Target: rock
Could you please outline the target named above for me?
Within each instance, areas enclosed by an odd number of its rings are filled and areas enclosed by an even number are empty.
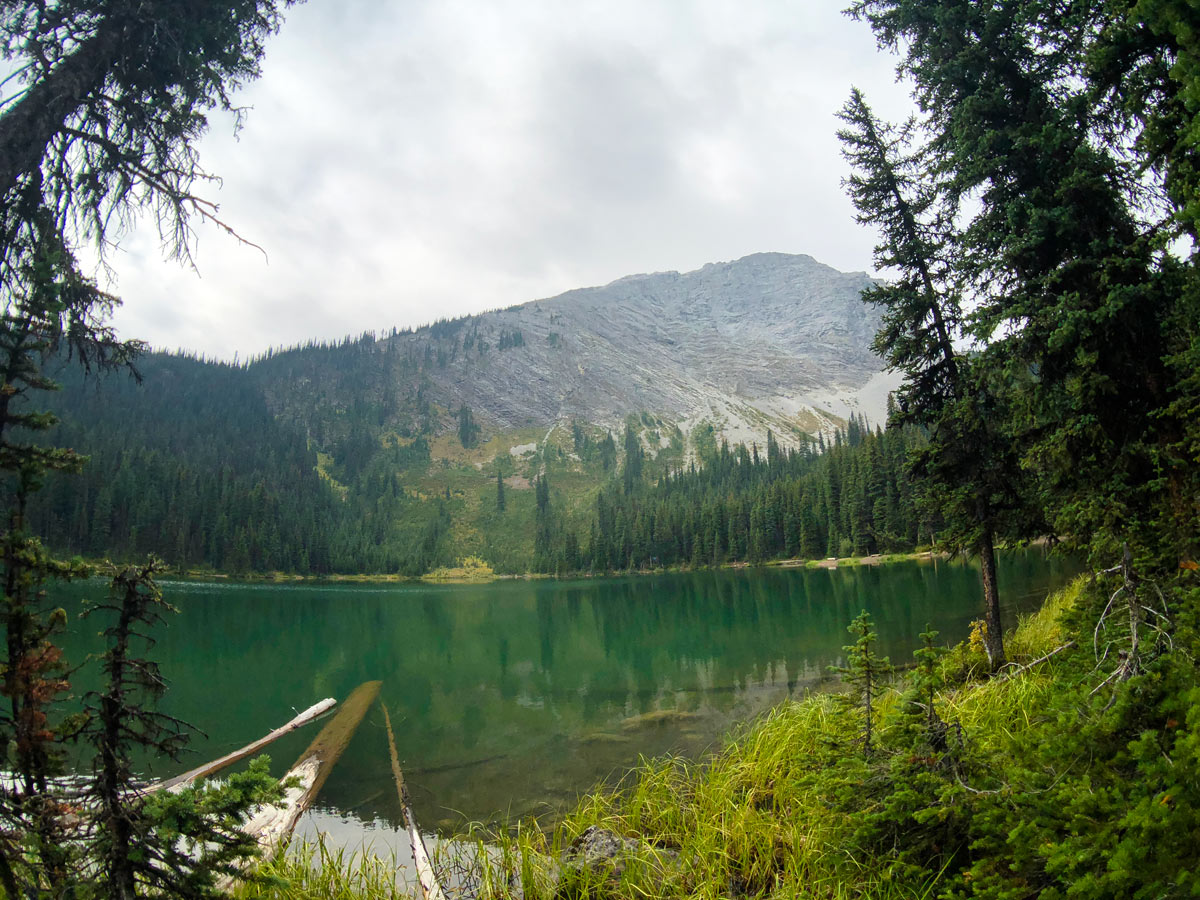
[[[678,725],[683,722],[702,718],[701,713],[671,709],[657,710],[624,719],[621,724],[622,730],[628,732],[653,727],[661,727],[668,724]]]
[[[681,877],[680,857],[676,851],[657,848],[637,839],[623,837],[612,831],[593,825],[580,834],[562,854],[554,896],[560,898],[572,897],[581,891],[587,893],[602,885],[616,886],[633,870],[641,868],[639,882],[659,884],[666,880]]]
[[[623,838],[611,830],[601,828],[593,825],[589,827],[572,842],[563,855],[563,866],[565,871],[575,870],[604,871],[618,878],[625,872],[629,857],[636,856],[641,847],[641,842],[630,838]]]

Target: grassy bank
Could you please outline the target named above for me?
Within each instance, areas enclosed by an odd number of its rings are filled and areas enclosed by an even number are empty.
[[[260,868],[258,882],[242,886],[235,891],[235,900],[409,900],[414,896],[397,884],[398,862],[393,857],[373,855],[369,850],[351,853],[318,842],[293,845],[289,851]]]

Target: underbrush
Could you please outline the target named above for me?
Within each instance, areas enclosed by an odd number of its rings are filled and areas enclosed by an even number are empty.
[[[428,582],[463,583],[486,583],[495,579],[495,573],[490,565],[481,558],[473,556],[469,556],[459,560],[456,566],[437,568],[421,576],[421,580]]]

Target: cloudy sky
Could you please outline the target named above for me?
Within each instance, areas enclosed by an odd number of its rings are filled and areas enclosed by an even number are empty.
[[[215,118],[200,150],[205,166],[225,180],[212,194],[223,218],[267,253],[240,244],[212,228],[201,228],[195,254],[198,272],[162,259],[158,235],[148,222],[126,235],[108,258],[124,305],[116,320],[122,335],[224,358],[247,357],[275,346],[411,325],[544,297],[640,272],[689,269],[762,251],[806,253],[841,270],[870,270],[873,235],[855,224],[839,183],[847,172],[837,149],[835,113],[855,84],[887,118],[902,118],[909,110],[906,91],[894,81],[892,59],[877,52],[868,28],[839,14],[845,0],[392,0],[312,0],[291,10],[282,31],[269,45],[263,76],[238,95],[251,110],[238,140],[229,121]]]

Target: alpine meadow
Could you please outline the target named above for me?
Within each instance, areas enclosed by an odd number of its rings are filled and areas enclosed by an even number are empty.
[[[459,314],[434,301],[381,330],[293,342],[268,334],[246,359],[157,346],[117,333],[113,267],[143,265],[135,228],[154,225],[162,256],[193,266],[201,232],[255,255],[259,241],[214,202],[222,181],[200,163],[210,125],[254,120],[239,91],[341,131],[280,159],[223,149],[257,181],[248,195],[333,271],[335,246],[372,205],[338,178],[364,178],[395,225],[322,303],[353,331],[351,295],[422,278],[444,231],[489,236],[440,275],[526,285],[486,267],[512,252],[516,221],[554,210],[536,271],[575,274],[571,241],[626,248],[602,201],[637,194],[622,227],[658,227],[653,210],[676,186],[750,210],[757,167],[734,155],[748,118],[714,128],[725,98],[769,95],[771,111],[803,90],[752,80],[786,43],[739,43],[780,12],[762,1],[596,16],[513,2],[512,23],[451,8],[389,11],[412,24],[360,97],[301,105],[266,64],[288,16],[311,13],[343,58],[349,28],[383,12],[280,0],[0,0],[0,499],[2,503],[0,894],[16,898],[762,898],[1148,899],[1200,896],[1200,24],[1194,0],[857,0],[842,14],[894,68],[911,114],[846,80],[824,124],[854,225],[876,245],[850,272],[797,253],[760,252]],[[379,147],[423,189],[502,170],[510,219],[492,219],[488,196],[392,208],[397,170],[371,168]],[[672,94],[682,63],[647,51],[663,22],[675,41],[718,48],[746,79],[703,78]],[[308,36],[281,51],[283,73],[330,65],[329,85],[364,62],[333,57]],[[344,206],[338,223],[285,207],[289,168]],[[496,126],[483,139],[441,105],[458,90]],[[592,193],[558,190],[557,130]],[[246,309],[305,278],[306,269],[231,298]],[[424,122],[407,111],[391,78],[437,100]],[[650,164],[677,126],[687,135],[677,169]],[[161,323],[209,314],[156,296]],[[521,107],[484,102],[515,76]],[[348,136],[349,111],[362,99],[380,106]],[[787,216],[820,218],[821,204],[789,202]],[[519,75],[540,51],[552,76]],[[316,300],[298,294],[287,309],[299,320]],[[336,155],[338,175],[304,167]],[[288,724],[263,719],[296,704]]]

